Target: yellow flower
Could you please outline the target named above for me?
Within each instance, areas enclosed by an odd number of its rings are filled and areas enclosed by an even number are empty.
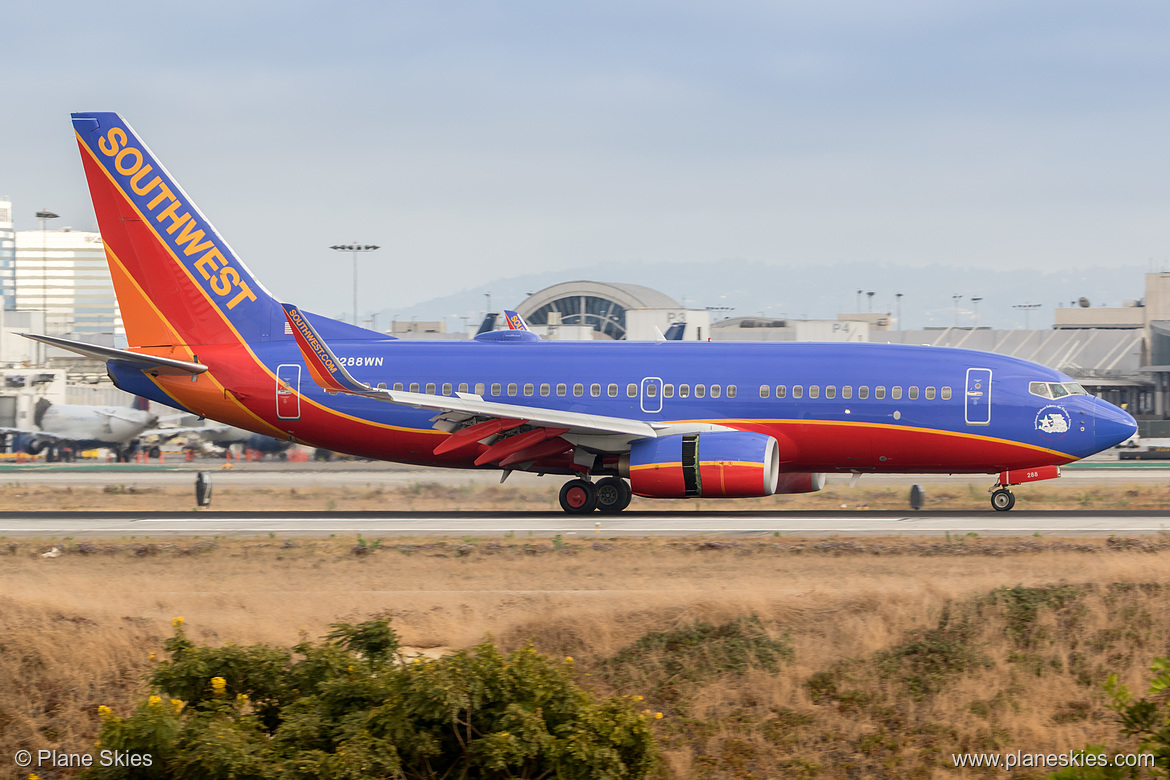
[[[352,664],[347,667],[347,671],[351,673],[353,672],[355,668]]]
[[[171,623],[174,628],[178,628],[182,627],[185,621],[183,617],[179,616],[172,618]]]
[[[171,699],[170,702],[176,714],[180,712],[186,704],[181,700],[175,699]]]
[[[656,720],[657,719],[662,719],[663,717],[663,713],[661,712],[656,712],[654,716]]]
[[[572,656],[566,656],[565,659],[566,662],[573,662],[573,660]]]
[[[152,661],[156,660],[156,652],[152,650],[149,654],[149,660]]]
[[[111,708],[105,705],[99,705],[98,710],[98,715],[104,718],[112,716],[112,712]]]
[[[217,695],[223,693],[227,684],[225,678],[219,676],[211,678],[211,684],[214,691]]]
[[[238,693],[236,699],[240,702],[246,702],[249,698],[247,694],[243,693]]]
[[[30,773],[29,778],[29,780],[39,780],[39,776],[34,773]]]
[[[161,703],[161,698],[157,695],[151,695],[148,700],[149,705],[153,706],[157,705]]]
[[[643,698],[641,695],[637,695],[633,697],[634,702],[639,702],[643,700]]]

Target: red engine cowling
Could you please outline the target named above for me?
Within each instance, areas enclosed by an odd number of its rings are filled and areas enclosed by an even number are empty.
[[[779,449],[775,438],[759,433],[733,431],[671,436],[634,442],[628,457],[623,459],[623,476],[629,477],[633,493],[643,497],[666,498],[701,497],[754,497],[771,495],[777,492],[779,477]]]

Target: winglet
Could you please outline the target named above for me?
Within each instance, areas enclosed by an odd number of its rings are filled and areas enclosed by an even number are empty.
[[[352,377],[320,337],[299,308],[291,304],[281,304],[292,328],[293,334],[310,372],[318,384],[328,391],[352,393],[369,393],[372,389],[370,385],[358,381]]]

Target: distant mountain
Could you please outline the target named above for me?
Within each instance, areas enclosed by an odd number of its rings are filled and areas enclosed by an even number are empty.
[[[690,308],[714,307],[713,318],[750,315],[811,319],[835,319],[839,312],[887,311],[897,315],[897,293],[902,293],[901,309],[903,328],[944,327],[956,322],[969,327],[978,311],[979,324],[1001,328],[1025,327],[1025,312],[1015,305],[1035,302],[1042,306],[1027,313],[1029,328],[1051,328],[1054,307],[1072,305],[1083,296],[1094,306],[1116,306],[1144,295],[1144,269],[1140,265],[1040,270],[987,271],[982,269],[864,263],[842,263],[829,266],[774,265],[744,261],[725,261],[707,264],[642,264],[616,268],[590,267],[509,277],[407,306],[378,312],[378,326],[386,329],[391,319],[448,320],[448,330],[461,330],[463,317],[475,328],[487,307],[490,292],[492,310],[517,307],[529,294],[558,283],[579,279],[640,284],[660,290]]]

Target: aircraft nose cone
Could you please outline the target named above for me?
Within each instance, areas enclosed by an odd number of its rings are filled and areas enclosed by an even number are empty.
[[[1137,432],[1137,425],[1135,419],[1127,412],[1109,403],[1101,402],[1098,406],[1094,421],[1095,440],[1098,451],[1110,448],[1128,439]]]

